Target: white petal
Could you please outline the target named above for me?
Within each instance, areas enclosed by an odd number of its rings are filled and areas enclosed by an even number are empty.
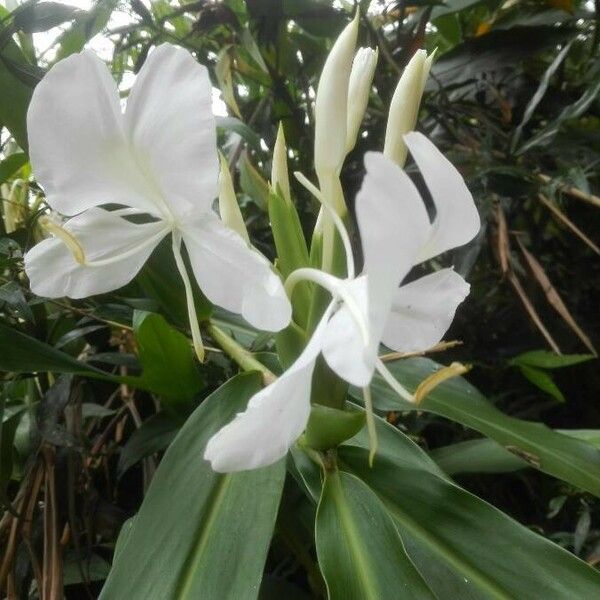
[[[212,88],[207,69],[196,61],[188,51],[169,44],[162,44],[150,53],[136,80],[128,99],[125,117],[127,132],[138,161],[147,174],[155,179],[168,205],[177,216],[181,217],[191,210],[209,210],[217,194],[218,175],[219,171],[216,143],[216,127],[212,109]]]
[[[452,269],[443,269],[402,286],[396,291],[391,312],[384,330],[383,343],[397,352],[407,352],[427,350],[440,341],[451,324],[458,306],[468,296],[470,285]]]
[[[157,215],[155,204],[148,198],[152,193],[133,161],[125,138],[117,88],[105,64],[91,52],[85,51],[61,61],[54,66],[37,86],[29,106],[27,118],[30,156],[36,178],[44,188],[48,203],[57,211],[66,215],[74,215],[90,207],[108,203],[115,203],[138,208]]]
[[[323,354],[330,368],[346,381],[354,385],[363,387],[369,384],[373,374],[379,341],[371,339],[367,346],[355,319],[346,305],[342,305],[329,321],[325,331],[323,343]],[[366,276],[362,276],[354,280],[347,282],[346,287],[348,293],[353,297],[362,317],[368,324],[369,320],[368,301],[368,282]]]
[[[210,439],[205,449],[204,458],[211,462],[212,468],[218,472],[232,472],[252,469],[270,465],[283,457],[305,428],[310,412],[310,401],[312,377],[316,359],[321,349],[323,333],[331,312],[331,305],[323,316],[311,339],[297,360],[273,383],[269,385],[252,397],[245,412],[238,414],[233,421],[224,427]]]
[[[188,222],[183,230],[183,237],[195,276],[203,292],[211,302],[233,312],[241,314],[250,324],[259,329],[270,331],[278,331],[287,326],[291,318],[291,306],[280,279],[273,271],[270,264],[260,253],[253,249],[236,233],[227,227],[212,213],[205,213]]]
[[[429,139],[420,133],[414,132],[404,135],[404,140],[420,170],[434,202],[437,212],[433,225],[432,235],[419,255],[419,261],[426,260],[448,250],[465,244],[475,237],[480,228],[480,218],[472,196],[459,172],[444,156]]]
[[[380,336],[389,311],[394,291],[412,267],[420,249],[429,234],[431,227],[424,204],[416,188],[404,171],[381,153],[368,152],[365,157],[366,174],[356,200],[356,210],[364,257],[364,270],[369,276],[369,308],[372,332],[377,340]]]
[[[83,249],[87,262],[109,259],[114,256],[127,252],[124,258],[106,266],[84,266],[77,262],[65,244],[59,238],[49,238],[34,246],[25,256],[25,269],[30,281],[32,291],[39,296],[81,298],[117,289],[131,281],[146,261],[155,247],[168,232],[163,223],[133,224],[100,208],[92,208],[71,219],[63,227],[76,238]]]

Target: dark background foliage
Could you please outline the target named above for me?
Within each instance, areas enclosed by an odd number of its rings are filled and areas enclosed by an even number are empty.
[[[229,157],[249,230],[258,247],[271,258],[274,253],[265,205],[270,156],[279,121],[283,123],[290,153],[290,172],[300,170],[312,178],[313,97],[322,64],[332,41],[350,17],[350,5],[312,0],[231,0],[182,3],[100,0],[88,12],[52,2],[26,2],[11,13],[0,11],[0,122],[4,127],[0,174],[4,220],[0,220],[0,331],[1,501],[6,512],[0,523],[0,581],[14,597],[26,597],[25,589],[43,573],[70,598],[95,597],[104,578],[121,524],[138,508],[162,452],[192,409],[234,372],[221,353],[211,351],[201,371],[186,363],[185,308],[166,253],[159,249],[137,279],[124,290],[78,302],[44,300],[31,295],[22,268],[22,254],[40,236],[36,220],[45,205],[27,164],[24,114],[33,88],[51,61],[77,51],[96,34],[112,41],[112,72],[124,91],[154,45],[168,40],[194,52],[222,92],[229,116],[218,118],[220,142]],[[599,290],[600,162],[600,60],[600,5],[591,0],[499,1],[492,0],[394,1],[361,0],[360,44],[379,48],[379,63],[362,136],[341,173],[350,204],[362,178],[364,151],[382,149],[388,105],[401,70],[418,47],[438,52],[424,98],[418,128],[428,134],[460,169],[476,199],[484,224],[479,238],[452,256],[456,269],[468,278],[473,288],[446,337],[463,342],[435,359],[471,363],[470,381],[507,414],[544,423],[558,429],[600,429],[599,376],[597,359],[557,367],[522,354],[541,349],[592,355],[600,341]],[[490,464],[489,473],[455,473],[460,484],[591,563],[600,561],[600,505],[592,496],[533,469],[499,474]],[[300,559],[285,531],[277,531],[267,568],[263,597],[283,597],[282,581],[296,583],[298,596],[318,590],[311,560]],[[387,418],[429,451],[477,437],[471,430],[430,414],[389,414]],[[309,235],[317,208],[301,187],[291,182],[305,232]],[[259,352],[273,350],[273,340],[230,325],[237,338]],[[41,58],[32,37],[60,25],[62,29],[49,53]],[[132,382],[142,366],[164,364],[164,376]],[[114,26],[109,19],[115,9],[129,16],[125,25]],[[185,383],[189,394],[173,394],[169,382]],[[43,540],[51,537],[58,552],[42,554]],[[294,490],[288,490],[283,505],[294,507]],[[87,366],[65,363],[68,357],[85,359]]]

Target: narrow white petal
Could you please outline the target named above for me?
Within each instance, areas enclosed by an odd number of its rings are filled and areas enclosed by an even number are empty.
[[[206,213],[186,223],[183,229],[183,239],[189,254],[195,276],[203,292],[211,302],[233,312],[240,314],[256,328],[269,331],[277,331],[287,326],[291,318],[291,306],[279,277],[274,273],[268,260],[257,251],[253,249],[236,233],[224,225],[214,214]]]
[[[437,147],[421,133],[413,132],[404,136],[404,140],[420,170],[434,202],[437,211],[430,238],[418,256],[419,261],[426,260],[448,250],[465,244],[475,237],[480,228],[480,218],[472,196],[459,172],[437,148]]]
[[[457,307],[468,296],[470,285],[452,269],[443,269],[402,286],[395,292],[392,309],[386,324],[383,336],[383,343],[397,352],[407,352],[427,350],[440,341],[452,323]]]
[[[85,51],[61,61],[54,66],[37,86],[29,106],[27,118],[30,156],[35,176],[45,190],[48,203],[57,211],[66,215],[74,215],[94,206],[111,203],[135,207],[157,215],[156,207],[150,198],[152,192],[133,161],[125,138],[117,88],[105,64],[91,52]]]
[[[252,469],[270,465],[285,456],[288,450],[305,429],[310,412],[310,401],[312,377],[316,359],[321,349],[323,333],[331,312],[331,306],[323,316],[311,339],[297,360],[274,382],[253,396],[249,402],[246,411],[237,415],[234,420],[224,427],[210,439],[205,449],[204,458],[211,462],[212,468],[218,472],[232,472]]]
[[[379,340],[389,311],[394,291],[412,267],[419,251],[430,232],[431,226],[424,204],[416,188],[404,171],[381,153],[368,152],[365,157],[366,174],[356,200],[356,210],[364,257],[364,269],[369,279],[369,309],[372,333],[375,339]]]
[[[184,217],[189,211],[208,210],[217,196],[219,171],[216,143],[216,127],[212,109],[212,88],[207,69],[196,61],[188,51],[169,44],[162,44],[150,53],[138,76],[128,99],[125,117],[127,133],[138,162],[147,176],[154,179],[168,205],[177,216]]]
[[[104,266],[85,266],[76,261],[72,253],[59,238],[49,238],[34,246],[25,256],[25,270],[30,280],[31,290],[39,296],[81,298],[117,289],[131,281],[146,261],[162,237],[168,233],[163,223],[159,222],[139,225],[131,223],[100,208],[92,208],[66,222],[64,228],[78,241],[88,262],[111,260],[111,264]],[[153,244],[147,244],[150,239],[154,239]],[[112,261],[125,253],[123,258]]]
[[[366,345],[355,318],[344,303],[328,322],[323,339],[323,354],[330,368],[346,381],[356,386],[363,387],[369,384],[374,370],[379,340],[370,339]],[[369,320],[368,299],[368,283],[367,276],[362,276],[346,283],[347,292],[353,297],[355,306],[359,308],[362,317],[368,324]]]

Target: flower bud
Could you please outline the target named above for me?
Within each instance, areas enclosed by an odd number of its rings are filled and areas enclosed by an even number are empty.
[[[276,140],[274,147],[273,153],[271,175],[271,185],[275,193],[282,195],[286,203],[290,204],[291,200],[287,162],[287,152],[285,138],[283,128],[280,122],[278,129]]]
[[[334,174],[338,174],[346,154],[347,107],[349,82],[355,50],[359,22],[357,13],[355,18],[341,33],[334,44],[324,65],[319,82],[315,105],[315,148],[314,155],[316,172],[320,180]]]
[[[219,213],[224,224],[238,233],[245,241],[249,243],[249,237],[237,200],[227,161],[223,155],[219,152],[220,162],[219,187]]]
[[[357,52],[354,58],[349,82],[347,114],[347,122],[346,153],[350,152],[356,144],[358,134],[368,102],[374,73],[378,58],[378,49],[374,50],[370,48],[360,48]]]
[[[407,155],[407,148],[403,140],[403,136],[415,128],[422,96],[435,52],[428,57],[425,50],[417,50],[404,70],[393,96],[389,110],[384,147],[384,155],[403,168]]]

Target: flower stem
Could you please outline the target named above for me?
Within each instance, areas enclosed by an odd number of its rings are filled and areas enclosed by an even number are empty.
[[[220,328],[211,322],[207,322],[205,326],[207,332],[217,344],[228,355],[245,371],[259,371],[262,375],[263,381],[266,386],[275,381],[276,377],[269,369],[255,358],[252,353],[245,348],[229,335]]]

